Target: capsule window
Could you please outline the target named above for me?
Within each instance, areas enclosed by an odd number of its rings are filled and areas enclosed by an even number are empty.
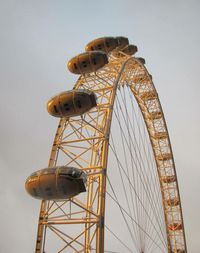
[[[109,42],[106,42],[106,46],[109,47],[110,47],[110,46]]]
[[[38,196],[38,194],[36,188],[33,188],[34,195],[37,196]]]
[[[78,99],[76,103],[79,109],[80,108],[82,107],[80,99],[79,101]]]
[[[67,111],[71,110],[70,109],[69,104],[65,103],[64,105],[64,109]]]
[[[44,175],[53,174],[55,173],[55,169],[51,168],[46,169],[43,173]]]
[[[39,173],[35,172],[31,174],[30,178],[33,177],[37,177],[39,175],[37,174]]]
[[[80,177],[82,173],[82,171],[73,171],[72,174],[73,178],[80,178]]]
[[[86,61],[82,61],[82,64],[85,69],[87,66],[87,62]]]
[[[100,43],[97,47],[99,48],[97,49],[102,49],[102,47]]]
[[[58,169],[58,174],[61,175],[67,175],[68,174],[68,170],[65,169],[67,168],[61,167]]]
[[[73,181],[75,179],[71,176],[73,175],[67,175],[66,177],[68,181]]]
[[[47,191],[51,191],[51,188],[50,187],[46,187],[45,190],[45,191],[49,192]]]
[[[98,64],[97,63],[95,58],[92,59],[94,65]]]
[[[61,187],[62,192],[63,192],[66,196],[67,192],[64,186]]]
[[[27,180],[28,183],[32,183],[38,180],[38,177],[32,177]]]
[[[69,168],[66,172],[65,168],[63,171],[60,172],[63,173],[65,174],[65,172],[68,176],[72,176],[73,168]]]
[[[57,114],[58,112],[56,105],[54,105],[54,110]]]

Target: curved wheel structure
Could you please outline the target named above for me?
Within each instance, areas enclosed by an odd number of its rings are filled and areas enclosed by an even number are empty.
[[[68,252],[95,252],[99,253],[108,252],[150,252],[187,253],[181,205],[172,150],[164,116],[158,96],[151,76],[139,59],[121,53],[121,57],[116,57],[112,51],[109,57],[109,63],[95,73],[81,75],[73,89],[88,89],[94,91],[97,97],[97,106],[81,116],[60,119],[53,145],[49,162],[49,166],[62,165],[73,166],[83,170],[87,175],[87,191],[75,197],[61,201],[42,201],[39,219],[36,247],[35,253]],[[140,154],[133,151],[129,153],[128,148],[134,145],[131,139],[134,134],[134,129],[131,130],[131,125],[135,120],[127,113],[126,108],[131,106],[130,99],[135,99],[139,109],[151,150],[153,171],[149,176],[141,178],[145,171],[145,158],[139,157],[136,163],[131,165],[132,170],[138,170],[138,175],[131,176],[131,171],[125,172],[124,188],[129,194],[133,191],[135,195],[135,200],[125,208],[119,201],[120,197],[108,176],[108,172],[112,175],[115,171],[111,165],[113,161],[109,161],[108,153],[116,153],[117,141],[121,142],[120,136],[115,136],[116,146],[112,145],[115,128],[115,123],[111,127],[114,116],[118,121],[124,142],[123,146],[127,145],[127,149],[122,150],[117,159],[118,167],[128,166],[124,161],[124,165],[120,165],[120,154],[123,158],[127,155],[127,160],[131,161]],[[121,223],[117,223],[118,229],[113,231],[108,227],[106,217],[110,219],[109,213],[115,214],[114,208],[108,210],[105,218],[105,200],[106,195],[115,201],[123,220],[126,224],[131,238],[135,244],[127,246],[124,242],[124,238],[116,233],[122,229]],[[112,235],[124,249],[117,245],[114,250],[107,250],[104,241],[109,237],[107,233]],[[120,111],[123,107],[119,103],[120,98],[119,91],[122,95],[121,100],[122,104],[126,95],[128,102],[124,106],[124,114]],[[123,132],[128,124],[129,126],[128,132],[129,138],[123,137]],[[138,177],[141,181],[140,185],[134,182]],[[138,192],[143,187],[143,194]],[[130,213],[137,212],[135,217]],[[153,181],[153,172],[156,179]],[[141,147],[138,143],[139,152]],[[107,191],[108,187],[112,194]],[[145,247],[145,240],[148,242]],[[126,199],[131,198],[126,195]],[[158,189],[155,193],[154,188]],[[121,117],[120,121],[117,116]]]

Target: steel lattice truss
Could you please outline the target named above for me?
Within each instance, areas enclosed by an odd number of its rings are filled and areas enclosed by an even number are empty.
[[[88,74],[80,77],[75,85],[74,89],[88,89],[94,91],[97,97],[98,106],[82,116],[67,118],[62,118],[59,123],[53,145],[49,163],[49,166],[62,165],[73,166],[84,170],[87,174],[87,192],[76,197],[63,201],[58,202],[54,201],[42,201],[41,209],[39,219],[38,231],[36,247],[35,253],[48,252],[48,248],[47,233],[52,239],[55,252],[90,252],[93,250],[99,253],[104,252],[104,226],[105,204],[106,180],[110,130],[114,103],[118,87],[129,86],[137,101],[142,113],[148,131],[156,162],[158,175],[160,180],[160,189],[162,195],[168,245],[167,252],[186,252],[186,248],[183,222],[180,199],[174,161],[166,124],[160,102],[151,77],[143,65],[135,58],[124,55],[124,57],[116,58],[110,54],[110,61],[106,66],[95,73]],[[173,205],[169,204],[170,200],[177,203]],[[179,229],[173,226],[176,225]]]

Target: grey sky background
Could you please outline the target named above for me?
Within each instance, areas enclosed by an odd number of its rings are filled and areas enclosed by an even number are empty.
[[[66,70],[66,63],[70,58],[84,50],[84,46],[91,40],[98,37],[123,35],[128,37],[130,42],[137,45],[139,50],[138,55],[146,59],[146,65],[153,78],[154,82],[159,94],[167,122],[175,158],[182,202],[188,248],[189,253],[200,253],[200,217],[200,203],[199,199],[200,187],[200,164],[199,160],[200,140],[199,126],[200,122],[200,98],[200,77],[199,72],[200,46],[200,0],[179,0],[171,1],[158,0],[144,1],[127,0],[121,1],[115,0],[103,0],[99,1],[91,0],[58,1],[0,0],[0,6],[0,66],[1,73],[0,78],[0,144],[0,225],[0,252],[10,253],[15,252],[25,253],[34,252],[38,217],[40,202],[29,197],[24,189],[24,183],[28,175],[36,170],[47,166],[49,156],[58,120],[49,116],[46,110],[46,103],[50,97],[59,92],[72,88],[77,78]]]

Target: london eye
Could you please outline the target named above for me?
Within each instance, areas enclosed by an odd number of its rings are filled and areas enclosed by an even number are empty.
[[[129,44],[127,37],[104,37],[92,41],[86,45],[85,52],[71,59],[68,63],[68,69],[79,77],[72,90],[60,93],[49,100],[47,107],[49,114],[55,117],[60,118],[51,151],[48,167],[35,172],[26,180],[26,189],[34,197],[42,200],[38,224],[35,253],[94,252],[101,253],[105,252],[116,253],[129,252],[136,253],[157,253],[161,252],[170,253],[187,253],[181,203],[175,166],[170,140],[164,115],[152,77],[146,68],[144,59],[136,56],[137,46]]]

